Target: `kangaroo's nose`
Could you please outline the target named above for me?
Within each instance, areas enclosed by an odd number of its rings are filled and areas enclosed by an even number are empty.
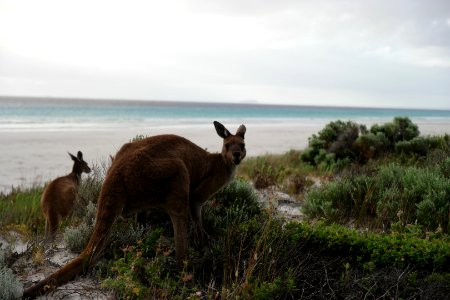
[[[240,156],[240,152],[238,151],[234,152],[233,153],[234,158],[239,158]]]

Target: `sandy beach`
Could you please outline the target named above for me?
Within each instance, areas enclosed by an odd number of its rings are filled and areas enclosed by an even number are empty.
[[[222,142],[211,123],[211,126],[200,126],[196,125],[184,126],[162,126],[154,128],[137,128],[109,130],[87,130],[19,132],[0,132],[0,191],[7,192],[13,186],[30,186],[34,184],[42,184],[55,177],[67,174],[71,171],[72,163],[67,153],[69,151],[75,154],[80,149],[83,153],[86,161],[91,164],[98,164],[108,159],[112,155],[125,143],[137,135],[153,135],[169,133],[183,136],[211,152],[217,152],[221,150]],[[315,120],[310,122],[265,124],[260,122],[247,123],[246,143],[248,156],[255,156],[268,153],[280,154],[291,149],[304,149],[308,143],[308,137],[321,130],[328,121]],[[412,120],[418,125],[422,135],[432,135],[450,133],[450,121],[432,121],[420,122]],[[240,124],[225,124],[228,129],[234,132]],[[371,126],[370,122],[364,124]]]

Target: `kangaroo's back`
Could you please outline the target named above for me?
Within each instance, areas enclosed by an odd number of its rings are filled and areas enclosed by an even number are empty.
[[[164,162],[169,162],[173,160],[179,160],[183,162],[188,170],[191,177],[196,177],[197,171],[204,169],[208,163],[207,158],[209,154],[207,151],[185,138],[177,135],[158,135],[156,136],[148,137],[144,139],[130,143],[124,144],[117,153],[111,166],[111,169],[128,167],[134,171],[140,163],[141,168],[150,168],[154,169],[155,175],[159,175],[165,169]],[[160,169],[157,173],[155,169]]]
[[[156,158],[171,158],[176,157],[180,158],[184,161],[205,157],[208,153],[208,152],[184,137],[170,134],[171,135],[159,135],[145,138],[141,140],[124,144],[117,153],[114,159],[113,165],[115,164],[124,157],[128,159],[132,156],[139,154],[144,154],[148,156],[149,162]]]
[[[43,193],[41,199],[41,208],[44,215],[49,215],[53,209],[54,210],[59,213],[62,217],[66,217],[72,210],[76,200],[76,195],[78,187],[74,181],[64,176],[65,177],[60,177],[54,180],[48,184]]]

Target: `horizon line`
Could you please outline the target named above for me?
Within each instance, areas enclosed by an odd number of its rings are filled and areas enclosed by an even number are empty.
[[[432,108],[412,107],[378,106],[380,107],[370,106],[356,106],[346,105],[306,104],[276,103],[265,103],[257,100],[239,101],[231,101],[227,102],[223,101],[211,101],[189,100],[162,100],[117,98],[91,97],[47,96],[6,95],[0,95],[0,100],[8,98],[26,100],[30,100],[34,99],[39,100],[65,100],[90,101],[105,101],[114,102],[143,103],[165,104],[174,105],[182,103],[191,104],[204,104],[221,106],[219,105],[244,106],[289,107],[329,108],[344,109],[352,108],[353,109],[376,109],[387,110],[391,109],[396,110],[414,110],[437,111],[441,110],[446,111],[450,111],[450,108]]]

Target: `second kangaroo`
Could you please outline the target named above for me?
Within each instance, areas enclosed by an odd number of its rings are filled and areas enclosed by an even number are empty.
[[[116,155],[106,176],[99,196],[96,221],[90,241],[82,253],[67,265],[35,285],[25,290],[24,297],[34,297],[69,281],[93,265],[100,257],[110,235],[112,226],[119,216],[125,216],[148,210],[152,207],[163,207],[169,215],[173,224],[176,254],[179,265],[187,258],[188,242],[188,223],[190,214],[198,231],[202,234],[201,212],[203,203],[216,193],[220,189],[233,177],[235,169],[246,155],[244,139],[246,129],[243,124],[238,128],[236,134],[231,134],[220,122],[214,122],[216,132],[223,140],[223,145],[221,153],[210,153],[185,138],[174,135],[162,135],[150,137],[135,142],[124,144]]]
[[[83,159],[83,155],[81,151],[78,151],[77,156],[68,153],[74,162],[72,172],[66,176],[60,177],[50,182],[45,189],[41,198],[41,209],[46,219],[46,234],[47,238],[54,238],[60,221],[72,213],[75,204],[78,199],[78,188],[81,182],[81,175],[83,172],[88,173],[91,171],[87,163]]]

